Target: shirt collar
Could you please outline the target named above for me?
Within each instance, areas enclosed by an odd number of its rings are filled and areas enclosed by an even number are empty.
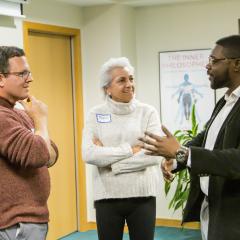
[[[230,102],[235,101],[240,97],[240,86],[238,86],[229,96],[226,92],[224,96],[224,97],[226,101],[226,102]]]

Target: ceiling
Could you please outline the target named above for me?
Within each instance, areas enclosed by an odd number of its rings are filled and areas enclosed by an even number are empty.
[[[64,2],[70,4],[72,4],[84,7],[85,6],[91,6],[109,4],[123,4],[132,6],[136,7],[143,6],[149,6],[153,5],[168,4],[181,3],[207,1],[209,0],[53,0],[51,1]]]

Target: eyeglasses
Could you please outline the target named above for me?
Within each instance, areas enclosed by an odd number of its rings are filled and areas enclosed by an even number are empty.
[[[30,71],[26,70],[25,70],[21,72],[15,72],[1,73],[4,75],[14,75],[23,79],[28,79],[28,77],[32,75]]]
[[[207,62],[211,65],[213,65],[220,61],[228,60],[239,59],[240,59],[239,57],[233,58],[216,58],[212,56],[209,56],[208,59],[209,62]]]

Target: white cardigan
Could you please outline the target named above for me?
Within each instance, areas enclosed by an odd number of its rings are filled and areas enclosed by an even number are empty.
[[[159,117],[157,111],[151,106],[141,103],[135,99],[128,103],[122,103],[116,102],[107,97],[106,102],[91,109],[86,121],[83,133],[83,142],[82,147],[83,159],[86,163],[91,164],[96,166],[94,170],[93,178],[94,184],[94,200],[120,198],[155,196],[160,194],[160,176],[161,176],[159,164],[162,157],[145,155],[143,150],[133,155],[131,147],[137,144],[139,136],[143,136],[145,131],[148,131],[160,135],[162,135]],[[94,145],[93,141],[94,136],[103,143],[103,147]]]

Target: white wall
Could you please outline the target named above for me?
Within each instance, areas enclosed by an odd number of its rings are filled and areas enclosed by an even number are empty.
[[[128,57],[132,65],[135,66],[135,75],[137,75],[136,56],[136,21],[135,12],[136,12],[134,8],[126,6],[121,6],[120,19],[120,24],[121,48],[121,56],[125,56]]]
[[[11,17],[3,16],[0,15],[0,37],[1,35],[0,41],[0,45],[17,46],[22,48],[23,47],[22,20],[21,18],[15,18]]]
[[[23,13],[26,15],[26,20],[36,22],[67,27],[80,29],[82,25],[82,15],[81,8],[76,6],[67,4],[65,3],[57,2],[57,3],[51,0],[31,0],[29,4],[25,4]]]

